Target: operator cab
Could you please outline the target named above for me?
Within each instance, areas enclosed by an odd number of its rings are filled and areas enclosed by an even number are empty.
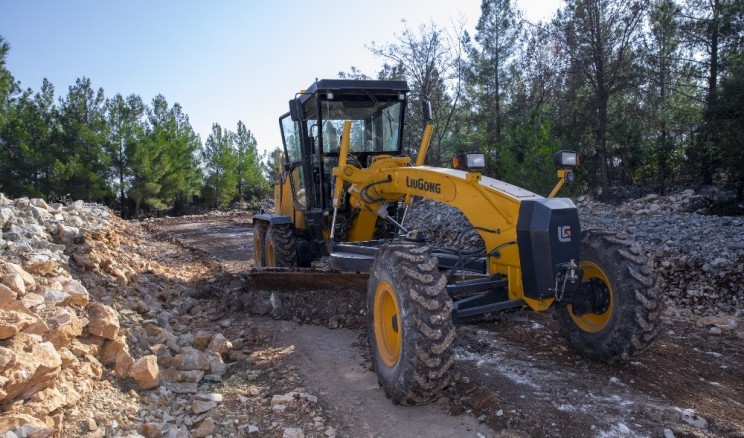
[[[348,163],[361,168],[369,165],[377,155],[398,155],[402,152],[403,122],[409,89],[405,81],[318,80],[289,103],[290,111],[280,118],[286,160],[284,168],[288,171],[296,208],[306,212],[306,219],[310,222],[315,222],[313,212],[321,214],[332,210],[332,168],[337,165],[344,121],[351,120]]]

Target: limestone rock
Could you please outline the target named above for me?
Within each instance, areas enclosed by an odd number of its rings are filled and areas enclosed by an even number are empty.
[[[102,364],[107,366],[115,363],[117,359],[117,355],[123,350],[128,350],[128,345],[125,336],[119,336],[115,339],[111,340],[106,340],[103,345],[101,349],[100,358],[99,358]]]
[[[47,204],[43,199],[39,198],[31,198],[29,202],[30,205],[44,210],[48,210],[50,208]]]
[[[214,421],[211,417],[207,417],[199,423],[199,426],[191,433],[191,438],[202,438],[206,437],[210,435],[214,432]]]
[[[212,340],[213,336],[212,333],[204,331],[198,331],[195,336],[193,342],[193,346],[198,349],[202,350],[206,349]]]
[[[14,428],[19,433],[15,436],[21,437],[48,438],[54,436],[57,431],[49,426],[43,421],[28,414],[22,413],[16,413],[10,412],[0,415],[0,431],[9,431]]]
[[[207,354],[209,365],[210,374],[215,374],[221,376],[227,371],[227,367],[222,358],[220,354],[208,352]]]
[[[0,308],[0,340],[4,340],[14,336],[36,322],[38,318],[29,315],[25,313],[14,310],[8,310]]]
[[[30,405],[33,409],[35,413],[41,413],[44,415],[48,415],[52,412],[66,405],[67,403],[67,398],[55,385],[38,392],[33,395],[26,403],[26,405]]]
[[[128,376],[133,364],[135,363],[128,350],[124,349],[121,349],[116,356],[114,370],[118,377],[123,378]]]
[[[224,398],[222,394],[218,393],[198,393],[200,394],[196,394],[195,398],[198,399],[207,401],[222,402]]]
[[[192,406],[192,410],[193,414],[201,414],[210,410],[216,407],[218,403],[214,401],[206,401],[197,399],[193,401]]]
[[[303,430],[299,428],[285,428],[283,432],[283,438],[304,438],[305,436]]]
[[[58,349],[67,346],[71,340],[81,335],[83,330],[85,320],[80,320],[74,312],[65,308],[57,310],[56,314],[48,320],[51,327],[50,331],[44,335],[44,339],[52,343]]]
[[[67,207],[68,209],[69,210],[79,212],[83,212],[85,205],[83,201],[81,200],[77,200],[73,202]]]
[[[23,265],[26,270],[32,274],[43,276],[52,273],[58,266],[58,260],[51,252],[39,252],[37,253],[33,253],[24,261]]]
[[[69,295],[69,304],[84,307],[88,305],[89,301],[89,294],[86,288],[76,279],[69,278],[61,281],[62,291]]]
[[[87,327],[89,333],[108,339],[115,339],[118,333],[120,327],[118,317],[116,312],[112,307],[99,303],[91,303],[88,307],[90,321]]]
[[[185,347],[180,354],[176,355],[173,361],[173,365],[179,370],[183,371],[196,370],[201,370],[206,371],[210,370],[210,358],[204,353],[191,347]]]
[[[0,283],[0,305],[8,301],[17,299],[17,292],[11,289],[4,284]]]
[[[26,294],[26,285],[24,281],[24,278],[14,264],[10,263],[0,263],[0,283],[15,292],[17,295],[22,296]],[[23,272],[23,269],[19,270]]]
[[[80,240],[82,236],[80,232],[79,228],[62,224],[58,224],[55,234],[62,242],[67,243],[72,243]]]
[[[145,423],[142,428],[142,435],[146,438],[161,438],[163,435],[159,425],[155,423]]]
[[[232,347],[232,343],[224,337],[221,333],[216,333],[212,338],[207,347],[207,350],[219,354],[224,354],[229,351]]]
[[[135,380],[142,389],[151,389],[159,385],[159,368],[157,362],[157,357],[154,355],[148,355],[142,357],[134,362],[129,370],[129,376]]]
[[[14,209],[6,206],[2,206],[4,207],[0,207],[0,228],[3,228],[7,224],[12,222],[15,218]]]
[[[25,306],[22,301],[14,300],[7,300],[0,309],[0,326],[4,327],[1,331],[7,333],[15,331],[6,337],[0,337],[0,339],[6,339],[22,331],[26,333],[41,335],[48,330],[47,325]]]
[[[43,292],[43,296],[47,305],[52,306],[66,305],[69,302],[70,296],[66,293],[56,288],[45,288]]]
[[[3,401],[28,398],[37,392],[51,386],[59,374],[61,367],[61,357],[50,342],[44,342],[40,336],[23,333],[18,333],[9,343],[14,358],[0,375],[8,379],[3,387],[6,395]]]

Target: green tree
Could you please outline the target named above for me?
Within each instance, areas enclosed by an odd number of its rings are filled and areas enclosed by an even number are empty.
[[[70,86],[67,97],[60,102],[59,117],[61,131],[58,145],[57,160],[54,166],[52,181],[63,193],[68,193],[75,199],[102,202],[115,196],[108,184],[111,160],[107,153],[108,139],[108,126],[106,121],[104,105],[105,101],[103,89],[94,90],[89,78],[79,78],[74,86]]]
[[[736,63],[732,61],[729,68],[729,74],[722,81],[722,86],[720,97],[711,111],[710,117],[716,131],[719,135],[722,159],[727,176],[727,183],[735,188],[738,202],[744,199],[744,160],[742,160],[742,152],[744,145],[744,56]]]
[[[540,116],[538,110],[532,110],[526,119],[518,123],[509,125],[504,131],[504,143],[509,146],[502,149],[499,164],[499,173],[506,181],[545,196],[549,194],[556,181],[555,167],[552,157],[554,153],[560,149],[560,142],[552,136],[549,122],[540,120]]]
[[[684,129],[681,125],[685,123],[693,123],[679,111],[686,103],[682,58],[680,24],[681,7],[673,0],[658,0],[651,4],[649,12],[649,31],[643,54],[646,68],[648,83],[648,94],[644,97],[649,114],[647,121],[651,143],[646,156],[652,167],[650,174],[655,175],[659,188],[659,193],[663,195],[669,181],[674,178],[675,157],[679,156]]]
[[[55,143],[58,133],[56,121],[56,109],[54,105],[54,88],[45,78],[40,92],[35,94],[29,88],[10,102],[7,122],[0,131],[0,185],[7,194],[14,196],[48,197],[56,189],[50,180],[56,154]]]
[[[238,121],[237,130],[235,134],[235,143],[237,155],[236,175],[238,187],[237,188],[237,196],[240,201],[260,199],[268,192],[268,184],[262,174],[256,140],[251,131],[246,128],[242,121]]]
[[[116,181],[114,189],[119,192],[119,202],[121,206],[121,213],[124,218],[130,215],[127,209],[128,203],[125,195],[130,189],[132,174],[130,161],[137,147],[145,141],[145,105],[138,95],[132,94],[125,99],[120,93],[113,98],[108,100],[106,104],[107,114],[107,122],[109,126],[109,153],[111,157],[112,172]]]
[[[487,157],[487,172],[492,174],[499,159],[498,146],[502,141],[502,132],[504,128],[504,106],[512,78],[512,71],[517,61],[517,56],[524,33],[523,31],[521,13],[515,9],[510,0],[483,0],[481,6],[481,15],[476,27],[475,44],[468,44],[469,62],[470,67],[467,71],[467,90],[472,110],[472,121],[478,128],[478,141]]]
[[[604,200],[609,196],[609,173],[608,168],[610,157],[607,138],[609,118],[608,113],[610,99],[639,82],[636,52],[642,33],[643,5],[640,1],[600,0],[573,0],[568,2],[556,19],[555,23],[559,30],[562,44],[562,54],[568,61],[568,69],[579,74],[592,94],[591,112],[596,116],[596,121],[593,152],[597,153],[600,172],[600,183]]]
[[[140,181],[137,194],[146,196],[143,199],[150,208],[162,211],[172,205],[176,213],[181,212],[186,204],[192,201],[192,196],[199,192],[201,175],[198,160],[198,153],[202,142],[191,126],[188,117],[183,111],[181,106],[177,103],[170,107],[165,97],[159,94],[152,101],[152,105],[147,110],[148,128],[146,134],[147,140],[142,146],[148,150],[138,152],[139,177],[148,179]]]
[[[718,105],[720,79],[726,75],[730,65],[735,65],[744,45],[744,3],[738,0],[687,0],[681,15],[682,19],[681,28],[684,34],[686,45],[697,62],[695,73],[705,77],[705,82],[703,122],[698,132],[695,145],[687,151],[692,162],[697,164],[703,183],[710,184],[716,171],[723,163],[721,152],[720,136],[716,129],[721,126],[712,119]]]
[[[169,204],[175,204],[178,211],[182,210],[183,206],[191,201],[192,196],[198,193],[201,180],[201,174],[199,169],[198,156],[201,146],[201,140],[191,127],[189,119],[178,102],[168,109],[167,104],[162,96],[158,96],[153,101],[153,107],[158,108],[162,107],[164,111],[154,111],[158,116],[150,119],[154,130],[164,144],[165,158],[168,164],[161,181],[162,186],[160,197]]]
[[[205,176],[203,192],[208,204],[215,208],[226,208],[237,194],[237,152],[234,146],[234,134],[224,129],[219,124],[213,123],[212,132],[207,139],[202,150],[202,157],[206,175]]]
[[[279,170],[284,164],[283,160],[284,152],[281,147],[277,147],[269,152],[265,152],[262,159],[261,164],[262,171],[269,184],[274,184],[277,180],[279,176]]]
[[[10,50],[10,46],[0,34],[0,131],[1,131],[9,116],[10,110],[10,105],[11,97],[17,90],[14,78],[6,68],[6,59],[7,55]]]

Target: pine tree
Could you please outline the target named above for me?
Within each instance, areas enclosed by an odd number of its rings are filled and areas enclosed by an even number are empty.
[[[108,183],[111,161],[107,153],[108,137],[108,126],[106,122],[104,105],[105,101],[103,89],[94,90],[89,78],[79,78],[75,85],[70,87],[66,99],[62,100],[59,111],[60,129],[57,157],[53,170],[52,181],[64,193],[69,193],[73,199],[102,202],[115,196]]]
[[[236,174],[238,187],[237,188],[237,196],[240,201],[253,200],[260,198],[266,194],[268,189],[268,185],[261,171],[256,139],[251,132],[245,126],[242,121],[238,121],[237,130],[235,137],[235,143],[237,151],[237,159]]]
[[[212,127],[212,132],[207,139],[202,150],[202,157],[205,169],[205,176],[203,192],[209,205],[215,208],[226,208],[237,193],[237,152],[234,147],[234,134],[215,123]]]

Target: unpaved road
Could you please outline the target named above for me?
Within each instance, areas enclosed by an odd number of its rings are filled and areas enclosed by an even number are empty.
[[[369,365],[365,330],[334,329],[252,316],[274,334],[269,342],[279,347],[294,346],[289,359],[300,372],[304,384],[318,394],[327,411],[339,423],[338,436],[531,436],[613,437],[617,436],[744,437],[744,341],[730,334],[714,335],[686,320],[675,320],[665,317],[661,335],[650,351],[628,363],[616,365],[597,364],[585,361],[568,348],[550,314],[520,311],[497,316],[486,322],[459,326],[455,347],[457,360],[454,369],[457,380],[436,404],[414,408],[394,407],[384,396]],[[158,226],[165,236],[207,253],[229,273],[239,275],[252,267],[252,230],[248,223],[228,218],[194,219],[162,221]]]

